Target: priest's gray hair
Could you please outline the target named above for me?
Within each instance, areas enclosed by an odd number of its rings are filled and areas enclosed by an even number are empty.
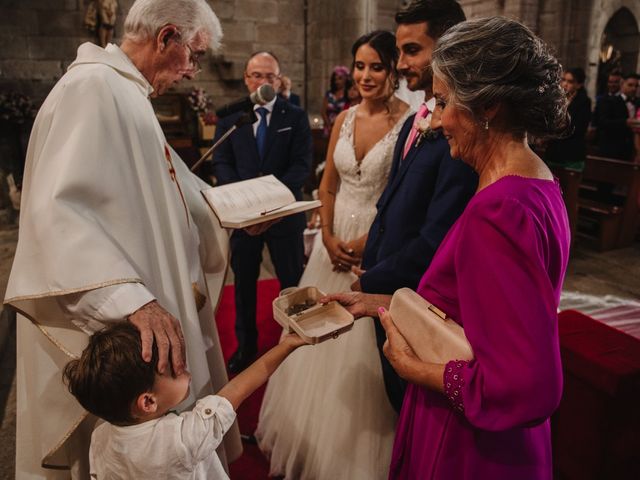
[[[432,57],[433,74],[449,88],[448,102],[469,112],[480,121],[479,114],[483,108],[498,104],[505,105],[508,117],[507,124],[511,134],[521,137],[528,133],[539,138],[560,136],[564,133],[568,123],[566,95],[560,85],[562,67],[543,42],[525,26],[519,22],[502,17],[493,17],[466,21],[449,28],[438,41]]]
[[[209,5],[205,0],[136,0],[130,10],[125,20],[125,28],[124,37],[133,41],[144,41],[155,38],[160,29],[169,24],[175,25],[179,29],[184,42],[190,42],[199,32],[203,32],[209,36],[209,47],[214,51],[219,48],[222,37],[222,31],[219,20]]]

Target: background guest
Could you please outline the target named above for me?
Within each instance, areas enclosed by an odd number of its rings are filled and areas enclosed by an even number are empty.
[[[560,134],[567,126],[567,99],[560,85],[561,66],[539,39],[521,23],[499,17],[464,22],[451,28],[439,40],[433,55],[434,87],[443,128],[453,155],[470,164],[479,174],[478,190],[439,248],[416,291],[463,326],[475,357],[467,362],[453,358],[444,365],[420,360],[396,328],[386,309],[390,298],[357,293],[331,296],[323,301],[338,299],[356,315],[379,313],[388,338],[383,350],[396,371],[409,382],[396,433],[389,479],[449,479],[474,478],[541,480],[553,478],[549,418],[560,402],[562,378],[557,321],[557,309],[569,253],[569,226],[560,189],[546,165],[528,148],[527,135],[542,137]]]
[[[324,123],[325,136],[329,135],[338,114],[348,107],[348,99],[347,94],[349,87],[349,82],[350,74],[349,69],[345,66],[336,66],[331,74],[330,83],[330,88],[325,94],[321,109],[321,113]]]
[[[288,187],[298,200],[302,199],[302,187],[310,172],[312,155],[311,132],[306,113],[300,108],[276,96],[272,101],[263,106],[255,105],[254,110],[258,119],[254,124],[241,127],[218,148],[213,158],[213,171],[220,185],[272,174]],[[257,352],[256,303],[257,285],[264,243],[267,247],[282,289],[297,285],[303,270],[304,250],[302,233],[306,224],[304,212],[285,218],[272,226],[268,223],[251,231],[235,230],[231,237],[231,266],[234,273],[235,291],[237,349],[228,361],[228,369],[236,374],[249,364]],[[271,52],[257,52],[250,57],[245,67],[244,82],[250,94],[267,82],[277,91],[280,86],[280,68],[277,58]],[[243,112],[239,112],[218,121],[214,143],[233,125]]]
[[[623,160],[631,160],[633,153],[633,135],[632,128],[636,122],[631,112],[635,113],[635,93],[638,86],[638,77],[634,74],[625,74],[619,94],[603,96],[599,103],[596,114],[598,154],[605,157]]]
[[[362,101],[362,97],[358,88],[357,84],[354,82],[349,82],[350,85],[347,92],[348,103],[349,107],[356,106]]]
[[[620,93],[621,85],[623,80],[622,76],[622,72],[618,70],[613,70],[607,77],[607,88],[605,93],[599,96],[598,100],[605,96],[614,96]]]
[[[591,101],[584,88],[585,74],[582,68],[572,68],[563,73],[561,85],[566,93],[569,102],[568,111],[570,115],[570,124],[567,136],[550,141],[545,149],[544,159],[547,164],[554,166],[560,166],[583,171],[586,154],[586,142],[585,138],[591,115]]]
[[[640,108],[637,108],[635,117],[636,123],[633,128],[634,136],[635,159],[635,163],[636,162],[640,163]]]
[[[617,70],[613,70],[608,74],[607,79],[606,92],[596,95],[595,106],[592,116],[592,121],[588,131],[587,137],[590,144],[596,144],[598,139],[597,136],[598,123],[602,101],[605,97],[617,95],[620,91],[620,87],[622,82],[622,73]]]
[[[279,91],[279,95],[285,100],[289,101],[292,105],[300,106],[300,96],[292,92],[291,87],[292,89],[292,84],[291,80],[288,76],[282,75],[281,78],[281,86]]]

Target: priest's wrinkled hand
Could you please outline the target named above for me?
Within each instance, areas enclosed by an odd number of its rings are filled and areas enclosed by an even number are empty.
[[[168,366],[172,368],[174,375],[178,376],[183,373],[186,362],[185,341],[179,321],[162,307],[155,300],[148,303],[129,316],[128,320],[137,327],[140,332],[142,347],[142,357],[147,362],[151,362],[153,342],[155,341],[158,351],[158,373],[165,373]],[[169,362],[169,356],[171,356],[171,366]]]

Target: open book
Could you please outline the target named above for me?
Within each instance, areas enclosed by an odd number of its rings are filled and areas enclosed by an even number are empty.
[[[310,201],[297,201],[291,191],[281,182],[272,175],[252,179],[210,188],[202,190],[203,196],[218,218],[223,228],[241,229],[256,224],[320,207],[322,203],[318,200]]]

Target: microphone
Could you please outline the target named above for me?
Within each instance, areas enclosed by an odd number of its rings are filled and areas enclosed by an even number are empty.
[[[251,111],[254,104],[265,105],[274,99],[276,95],[274,88],[269,84],[263,84],[255,91],[243,99],[227,104],[216,111],[216,115],[221,118],[239,111]]]
[[[244,114],[239,117],[234,124],[225,134],[221,136],[219,140],[201,156],[201,157],[191,168],[191,172],[197,171],[197,169],[219,146],[221,144],[237,129],[245,125],[254,123],[257,119],[255,113],[252,111]]]

